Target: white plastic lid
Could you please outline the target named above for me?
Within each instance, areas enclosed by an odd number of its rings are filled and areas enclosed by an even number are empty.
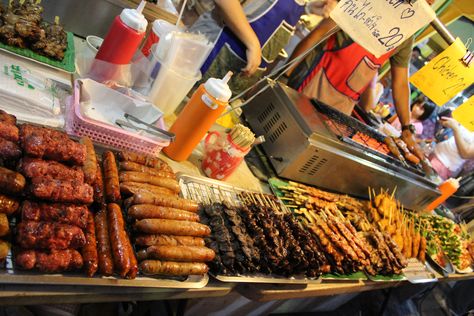
[[[160,38],[165,35],[173,31],[179,31],[182,29],[181,28],[164,20],[160,19],[156,19],[152,24],[152,28],[154,33]]]
[[[233,74],[230,70],[223,79],[211,78],[207,80],[204,86],[206,90],[211,96],[220,101],[227,102],[229,101],[232,95],[232,92],[230,88],[227,83]]]
[[[125,9],[120,13],[120,18],[124,24],[128,26],[133,29],[137,30],[139,32],[145,32],[147,27],[148,23],[143,14],[142,14],[135,9]]]

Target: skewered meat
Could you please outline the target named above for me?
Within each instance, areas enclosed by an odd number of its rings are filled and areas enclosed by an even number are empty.
[[[405,159],[401,153],[397,145],[392,137],[387,136],[384,140],[389,149],[392,154],[393,155],[402,162],[405,162]]]
[[[30,191],[34,197],[41,199],[56,202],[83,204],[91,204],[93,201],[93,191],[92,187],[75,179],[66,181],[43,178],[34,178],[31,180]]]
[[[15,258],[15,265],[22,269],[30,270],[35,268],[42,272],[49,273],[55,273],[82,268],[83,264],[83,260],[79,252],[73,249],[66,249],[64,250],[52,250],[48,251],[28,250],[24,250],[18,253]]]
[[[17,195],[22,192],[25,186],[26,182],[25,178],[20,174],[11,170],[1,167],[0,168],[0,192]]]
[[[56,249],[79,248],[84,247],[86,240],[83,232],[79,227],[66,224],[64,224],[45,222],[23,221],[17,225],[17,241],[20,247],[27,249]]]
[[[19,167],[19,171],[25,176],[29,178],[37,178],[37,177],[54,179],[59,180],[69,180],[73,179],[80,183],[84,183],[84,173],[80,168],[76,167],[68,167],[62,164],[55,161],[47,161],[36,158],[26,157],[21,160]]]
[[[21,155],[21,150],[19,146],[13,142],[12,142],[0,137],[0,159],[2,159],[6,161],[10,161],[19,159]]]
[[[64,133],[47,128],[37,127],[29,124],[25,124],[20,127],[20,136],[23,149],[26,154],[34,157],[48,159],[78,165],[83,165],[86,158],[86,149],[84,145],[77,143],[72,140]]]
[[[24,201],[22,205],[22,220],[55,222],[74,225],[84,229],[87,225],[88,211],[87,207],[82,205],[63,204],[55,203],[40,203],[29,201]]]

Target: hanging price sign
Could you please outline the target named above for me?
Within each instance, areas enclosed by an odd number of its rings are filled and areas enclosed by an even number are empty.
[[[341,0],[335,9],[331,12],[330,16],[339,26],[344,31],[356,42],[378,58],[397,47],[412,36],[417,31],[433,20],[437,16],[425,0],[419,0],[413,3],[403,0]]]
[[[474,96],[471,96],[467,101],[454,110],[452,114],[454,119],[456,120],[469,131],[474,132]]]
[[[411,76],[410,82],[420,90],[435,103],[440,106],[443,105],[474,82],[474,65],[468,66],[461,61],[466,54],[467,50],[465,46],[458,37],[455,42],[421,69]]]

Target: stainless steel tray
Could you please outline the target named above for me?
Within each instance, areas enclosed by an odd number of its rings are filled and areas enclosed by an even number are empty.
[[[264,197],[263,193],[248,190],[231,185],[217,180],[196,176],[192,176],[181,173],[177,173],[177,177],[181,188],[181,193],[184,198],[191,199],[200,203],[209,203],[226,201],[237,207],[242,204],[239,194],[244,193],[256,194],[258,202],[265,203]],[[223,282],[248,283],[290,284],[317,284],[321,283],[321,278],[309,278],[302,276],[294,276],[287,278],[281,276],[261,274],[228,276],[226,275],[215,275],[209,271],[210,275],[216,279]],[[283,204],[278,204],[277,206],[281,212],[289,212]],[[260,200],[257,196],[261,196]]]

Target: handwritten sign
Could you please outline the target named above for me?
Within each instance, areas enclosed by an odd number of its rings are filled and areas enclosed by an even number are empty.
[[[356,42],[378,58],[400,45],[414,34],[418,30],[433,20],[436,16],[435,12],[432,10],[425,0],[419,0],[413,3],[409,3],[405,0],[341,0],[335,9],[330,14],[331,18]]]
[[[466,47],[458,37],[455,42],[421,69],[411,76],[410,82],[420,90],[435,103],[440,106],[443,105],[474,82],[474,64],[469,67],[463,64],[461,60],[466,53]]]
[[[454,119],[456,120],[463,126],[467,129],[472,132],[474,132],[474,95],[473,95],[464,103],[454,110],[452,114]]]

